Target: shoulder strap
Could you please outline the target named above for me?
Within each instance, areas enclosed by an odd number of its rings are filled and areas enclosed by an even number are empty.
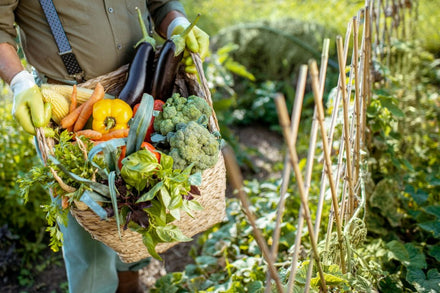
[[[64,64],[68,74],[72,76],[79,82],[83,81],[84,73],[75,56],[73,52],[64,30],[53,3],[52,0],[39,0],[40,3],[58,48],[59,54]]]

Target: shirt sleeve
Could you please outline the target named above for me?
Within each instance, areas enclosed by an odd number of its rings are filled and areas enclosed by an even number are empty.
[[[147,0],[147,3],[149,11],[151,15],[156,26],[157,27],[158,27],[168,12],[175,10],[180,12],[185,15],[186,15],[185,11],[182,4],[178,1],[156,0]]]
[[[2,0],[0,6],[0,43],[8,43],[17,48],[16,38],[17,36],[17,32],[15,26],[15,20],[14,11],[18,4],[18,0]]]

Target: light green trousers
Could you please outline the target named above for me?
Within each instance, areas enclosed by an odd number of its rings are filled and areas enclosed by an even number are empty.
[[[118,286],[118,279],[117,272],[131,270],[136,271],[149,264],[149,258],[135,263],[123,263],[118,256],[115,251],[98,241],[93,239],[88,232],[84,230],[73,217],[69,214],[68,223],[67,227],[60,225],[64,236],[63,253],[69,288],[69,292],[74,293],[115,293]]]

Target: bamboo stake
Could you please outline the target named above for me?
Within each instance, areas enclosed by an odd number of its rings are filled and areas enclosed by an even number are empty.
[[[378,43],[378,47],[380,44],[381,48],[382,56],[381,61],[383,61],[384,56],[385,58],[385,53],[384,51],[385,49],[383,45],[385,44],[385,28],[381,26],[382,22],[382,15],[384,20],[385,18],[385,12],[382,0],[379,0],[378,3],[378,10],[383,12],[382,14],[380,13],[378,14],[377,21],[377,26],[378,26],[380,31],[377,32],[379,41]]]
[[[356,171],[355,169],[356,155],[355,151],[356,143],[356,139],[352,139],[355,137],[356,121],[356,95],[355,95],[353,108],[349,107],[348,108],[351,112],[352,116],[351,123],[349,122],[350,127],[349,128],[350,154],[354,157],[352,158],[353,162],[352,167],[349,171],[352,176],[355,176]],[[355,63],[358,63],[355,59],[355,54],[353,53],[352,55],[349,74],[349,79],[347,85],[347,97],[348,105],[350,105],[351,98],[351,94],[353,89],[353,79],[356,79],[356,72]],[[352,17],[353,29],[353,44],[355,42],[357,35],[356,17]],[[339,156],[343,152],[345,144],[344,142],[345,140],[343,135],[340,142],[340,145],[343,146],[340,150]],[[346,198],[346,190],[344,187],[342,198],[343,199],[342,203],[345,203],[344,199]],[[342,216],[345,215],[345,210],[341,207],[341,221],[344,217]],[[354,186],[356,179],[352,178],[353,190],[354,192]],[[352,212],[349,214],[347,214],[347,221],[351,216]],[[342,166],[342,162],[338,164],[338,170]],[[338,184],[339,178],[336,182],[337,186]],[[356,84],[355,86],[355,94],[356,92]],[[356,194],[355,192],[352,193]]]
[[[347,59],[349,44],[352,28],[352,24],[350,21],[347,26],[346,35],[345,35],[344,56],[344,60],[346,60]],[[336,111],[334,116],[333,114],[332,117],[328,133],[329,143],[330,144],[331,144],[336,126],[337,122],[337,113]],[[339,108],[339,104],[341,99],[341,89],[338,85],[336,99],[334,105],[334,111]],[[338,84],[340,83],[340,75],[338,78]]]
[[[271,251],[273,259],[275,259],[278,253],[278,249],[280,234],[282,217],[284,212],[285,204],[285,196],[290,179],[291,171],[291,167],[289,163],[289,156],[287,152],[284,159],[284,166],[282,178],[282,183],[280,189],[280,197],[278,205],[276,222],[275,227],[272,238],[272,244]],[[301,65],[300,72],[298,80],[297,85],[296,95],[291,117],[291,128],[293,144],[296,144],[301,113],[307,78],[307,65]],[[266,279],[266,287],[265,292],[270,293],[271,288],[270,283],[270,274],[267,274]],[[302,213],[302,209],[300,209],[300,214]]]
[[[375,15],[374,21],[375,25],[375,32],[376,30],[375,38],[375,42],[376,48],[379,48],[380,42],[380,22],[379,24],[381,10],[380,9],[380,5],[377,5],[376,10],[374,15]],[[379,1],[375,1],[380,3],[380,0]]]
[[[363,44],[362,51],[362,72],[362,97],[362,141],[365,145],[366,139],[366,119],[367,99],[368,101],[367,94],[367,80],[366,76],[368,68],[368,64],[367,45],[367,35],[366,22],[365,20],[364,24]],[[364,15],[365,19],[367,18],[367,12],[365,12]],[[368,10],[364,8],[364,12]],[[386,27],[386,23],[384,26]]]
[[[353,64],[355,75],[355,104],[356,126],[356,130],[355,153],[355,163],[354,182],[358,181],[360,170],[360,111],[360,103],[359,80],[359,74],[358,76],[359,65],[358,61],[359,61],[358,27],[358,18],[353,16],[353,60],[354,60]]]
[[[343,152],[345,145],[343,140],[341,140],[338,153],[338,160],[336,172],[335,182],[336,186],[336,190],[339,190],[340,176],[346,171],[342,168],[343,162]],[[329,248],[328,246],[330,241],[331,233],[332,229],[333,231],[333,206],[329,215],[329,220],[327,228],[327,236],[325,245],[325,249],[327,252]],[[345,205],[346,185],[346,181],[344,181],[343,184],[342,190],[342,194],[340,200],[341,201],[340,206],[340,220],[342,223],[343,219],[343,216],[345,212]]]
[[[221,150],[224,156],[226,169],[227,169],[228,177],[232,185],[238,192],[237,194],[241,202],[244,211],[253,229],[253,233],[258,244],[263,254],[264,259],[266,260],[271,277],[275,281],[277,288],[278,292],[283,292],[283,287],[274,264],[273,258],[261,232],[258,228],[256,224],[255,216],[251,210],[249,201],[247,195],[243,189],[243,185],[242,184],[243,180],[241,172],[236,161],[234,152],[230,147],[226,147]]]
[[[336,182],[336,190],[338,190],[339,180],[340,175],[342,172],[344,147],[345,147],[344,139],[341,139],[339,150],[338,162],[337,167],[335,182]],[[359,73],[355,66],[353,69],[354,64],[357,63],[358,58],[358,54],[353,54],[351,68],[349,76],[349,80],[348,89],[349,96],[348,100],[350,100],[350,94],[352,89],[353,77],[359,76]],[[345,212],[346,204],[347,185],[345,180],[342,189],[342,193],[340,207],[341,221],[343,220]],[[330,213],[329,219],[329,223],[327,227],[327,234],[328,238],[326,242],[326,250],[328,250],[329,239],[333,225],[332,226],[333,221],[331,219],[334,217]],[[352,120],[350,132],[350,137],[354,136],[355,129],[354,125],[358,125],[355,121],[358,115],[353,115]],[[358,31],[357,27],[354,24],[354,34],[357,35]],[[354,40],[355,47],[357,44],[357,38],[354,37],[355,41]],[[353,17],[353,21],[356,21],[357,17]],[[357,194],[355,190],[353,194]],[[357,53],[357,50],[354,51]],[[359,134],[359,132],[356,133]]]
[[[314,231],[318,238],[321,223],[322,213],[323,207],[324,209],[326,183],[325,176],[326,178],[325,164],[322,170],[321,181],[318,204],[316,212]],[[309,147],[309,155],[306,162],[312,161],[315,154],[316,144],[318,133],[319,124],[318,119],[318,107],[315,105],[313,116],[313,121],[311,139],[313,138],[312,144]],[[327,64],[326,59],[321,60],[321,65],[319,77],[319,88],[320,86],[319,100],[323,101],[322,100],[324,93],[325,79],[327,71]],[[313,266],[313,260],[311,257],[307,273],[305,287],[305,293],[309,292],[310,286],[310,282],[312,278]],[[330,39],[326,39],[324,42],[325,54],[328,55],[328,51],[330,43]],[[339,104],[339,90],[338,88],[337,97],[335,100],[335,105],[333,109],[337,109]],[[310,186],[311,178],[311,168],[306,180],[308,183],[307,188],[311,187]],[[336,116],[333,116],[332,122],[333,130],[336,124]],[[332,139],[333,138],[329,137],[329,145],[333,144],[332,143]],[[350,24],[347,29],[349,35],[351,30]],[[336,113],[336,111],[332,113]]]
[[[354,204],[353,183],[352,178],[351,151],[349,137],[350,139],[349,130],[349,121],[348,112],[349,102],[347,97],[346,88],[345,63],[343,56],[342,39],[339,35],[336,39],[337,46],[339,67],[340,67],[340,85],[342,89],[343,112],[344,124],[344,134],[346,154],[346,164],[347,162],[346,175],[348,180],[349,196],[349,215],[352,215],[354,208]]]
[[[345,139],[346,135],[343,133],[340,139],[340,145],[338,162],[337,169],[337,176],[335,180],[336,184],[336,190],[338,190],[339,180],[339,174],[347,174],[348,171],[350,174],[354,174],[354,170],[350,170],[343,161],[344,154],[344,150],[346,147]],[[347,175],[343,177],[345,178],[342,190],[340,209],[341,224],[345,220],[346,223],[350,218],[352,213],[350,209],[352,205],[348,203],[348,212],[346,212],[346,201],[350,202],[350,193],[348,192],[349,195],[347,197],[348,184],[344,184],[349,181],[347,179]],[[353,60],[354,56],[352,56],[352,61],[351,68],[349,74],[349,79],[347,89],[348,95],[344,100],[351,101],[351,95],[353,79]],[[352,145],[351,139],[354,128],[353,126],[355,122],[354,120],[355,116],[353,114],[349,134],[349,149],[351,150],[353,146]],[[345,106],[343,110],[345,112]],[[346,125],[344,122],[344,127]]]
[[[340,248],[341,258],[341,269],[344,274],[345,272],[345,260],[343,256],[343,249],[342,226],[340,220],[338,208],[338,204],[335,186],[332,173],[332,166],[329,147],[328,142],[327,134],[325,130],[324,119],[324,112],[322,103],[319,98],[319,94],[318,73],[316,62],[312,60],[309,65],[311,71],[312,83],[312,88],[316,105],[318,109],[318,121],[320,126],[323,145],[323,149],[326,168],[329,183],[331,191],[333,207],[334,208],[335,218],[337,229],[338,240]]]
[[[390,40],[390,33],[389,35],[387,20],[388,22],[388,14],[387,9],[389,0],[387,0],[387,2],[385,5],[383,1],[382,2],[384,13],[384,19],[383,24],[384,22],[383,39],[383,43],[387,49],[388,50],[386,54],[386,66],[389,67],[390,63],[390,57],[389,50],[391,41]],[[364,27],[365,29],[365,25],[364,23]],[[366,18],[366,16],[363,17]]]
[[[315,106],[310,136],[306,167],[305,178],[305,189],[308,198],[308,194],[310,186],[315,153],[318,129],[317,114],[317,107]],[[287,293],[292,293],[293,291],[297,268],[298,256],[301,243],[302,233],[304,222],[303,214],[300,212],[298,217],[297,231],[295,241],[290,273],[289,277]],[[324,39],[322,54],[321,59],[320,78],[320,98],[321,100],[324,92],[324,90],[328,60],[328,56],[330,40],[328,39]],[[309,262],[313,263],[313,258],[311,258]],[[302,212],[302,203],[300,210]],[[322,180],[321,183],[326,181]]]
[[[365,44],[365,27],[362,31],[361,41],[361,45],[359,49],[360,56],[359,57],[360,62],[359,67],[357,73],[359,77],[359,93],[361,108],[360,114],[361,116],[360,128],[361,144],[361,149],[365,142],[366,119],[366,113],[364,107],[366,102],[364,88],[364,82],[365,76],[363,75],[366,61]],[[358,18],[360,21],[361,13],[365,17],[364,8],[359,11]],[[385,17],[385,14],[382,15]],[[384,43],[382,40],[382,44]],[[365,26],[365,19],[364,24]]]
[[[372,55],[371,50],[371,13],[370,8],[368,5],[365,9],[366,13],[365,25],[366,35],[365,33],[366,41],[366,54],[367,52],[366,59],[366,70],[365,74],[367,82],[366,85],[367,85],[366,89],[367,105],[370,104],[371,100],[371,76],[370,72],[371,64],[371,59]],[[366,105],[365,107],[365,112],[366,110]]]
[[[334,104],[331,123],[329,131],[329,145],[332,145],[334,130],[336,126],[336,123],[338,115],[339,104],[341,96],[341,89],[338,85],[337,89],[337,98]],[[351,33],[352,26],[352,22],[349,22],[345,38],[344,57],[347,60],[348,50],[348,46]],[[332,205],[331,210],[329,217],[328,231],[331,231],[333,228],[333,218],[334,216],[333,207]],[[338,190],[339,176],[340,169],[342,158],[339,158],[338,169],[336,184],[336,190]],[[327,249],[330,241],[331,233],[327,233],[325,248]],[[320,197],[324,195],[325,189],[325,185],[321,183],[321,192]],[[343,149],[343,140],[341,143],[340,150],[339,154],[342,154],[341,150]],[[363,14],[363,10],[358,11],[358,17]],[[322,182],[325,178],[325,168],[323,171]],[[338,79],[338,84],[340,83],[340,76]]]
[[[300,170],[298,157],[296,151],[296,146],[292,144],[290,132],[290,124],[288,114],[286,107],[285,102],[283,95],[279,94],[275,98],[275,102],[278,114],[280,125],[282,129],[285,140],[287,142],[288,146],[290,161],[294,170],[300,195],[301,202],[303,206],[304,217],[308,227],[310,240],[316,263],[320,277],[321,285],[321,289],[325,292],[327,292],[327,288],[319,257],[319,253],[317,249],[317,244],[310,216],[310,212],[308,207],[306,195],[303,178]],[[316,62],[315,65],[316,68]]]

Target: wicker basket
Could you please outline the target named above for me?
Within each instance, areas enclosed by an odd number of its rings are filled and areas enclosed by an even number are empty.
[[[223,157],[220,151],[218,163],[212,168],[204,171],[202,175],[202,184],[199,188],[202,194],[195,199],[205,208],[200,211],[193,211],[194,219],[183,212],[180,220],[173,223],[188,237],[204,231],[223,220],[225,216],[225,204],[226,172]],[[121,229],[121,238],[119,238],[117,225],[115,219],[102,220],[90,209],[80,210],[72,206],[70,210],[72,214],[83,228],[90,233],[93,238],[105,244],[111,248],[118,254],[122,261],[128,263],[135,262],[150,256],[142,240],[142,235],[129,229],[125,230]],[[211,96],[201,66],[201,62],[197,55],[192,55],[199,73],[201,84],[199,84],[195,75],[189,75],[180,69],[174,90],[179,92],[184,96],[194,94],[205,98],[212,108]],[[115,71],[84,83],[79,86],[93,89],[97,82],[101,83],[109,94],[117,95],[122,88],[126,79],[127,66],[123,66]],[[46,139],[42,135],[37,135],[40,150],[48,152],[53,145],[53,141]],[[156,252],[162,253],[179,243],[174,241],[173,243],[161,243],[156,246]],[[212,131],[219,130],[214,110],[208,128]]]

